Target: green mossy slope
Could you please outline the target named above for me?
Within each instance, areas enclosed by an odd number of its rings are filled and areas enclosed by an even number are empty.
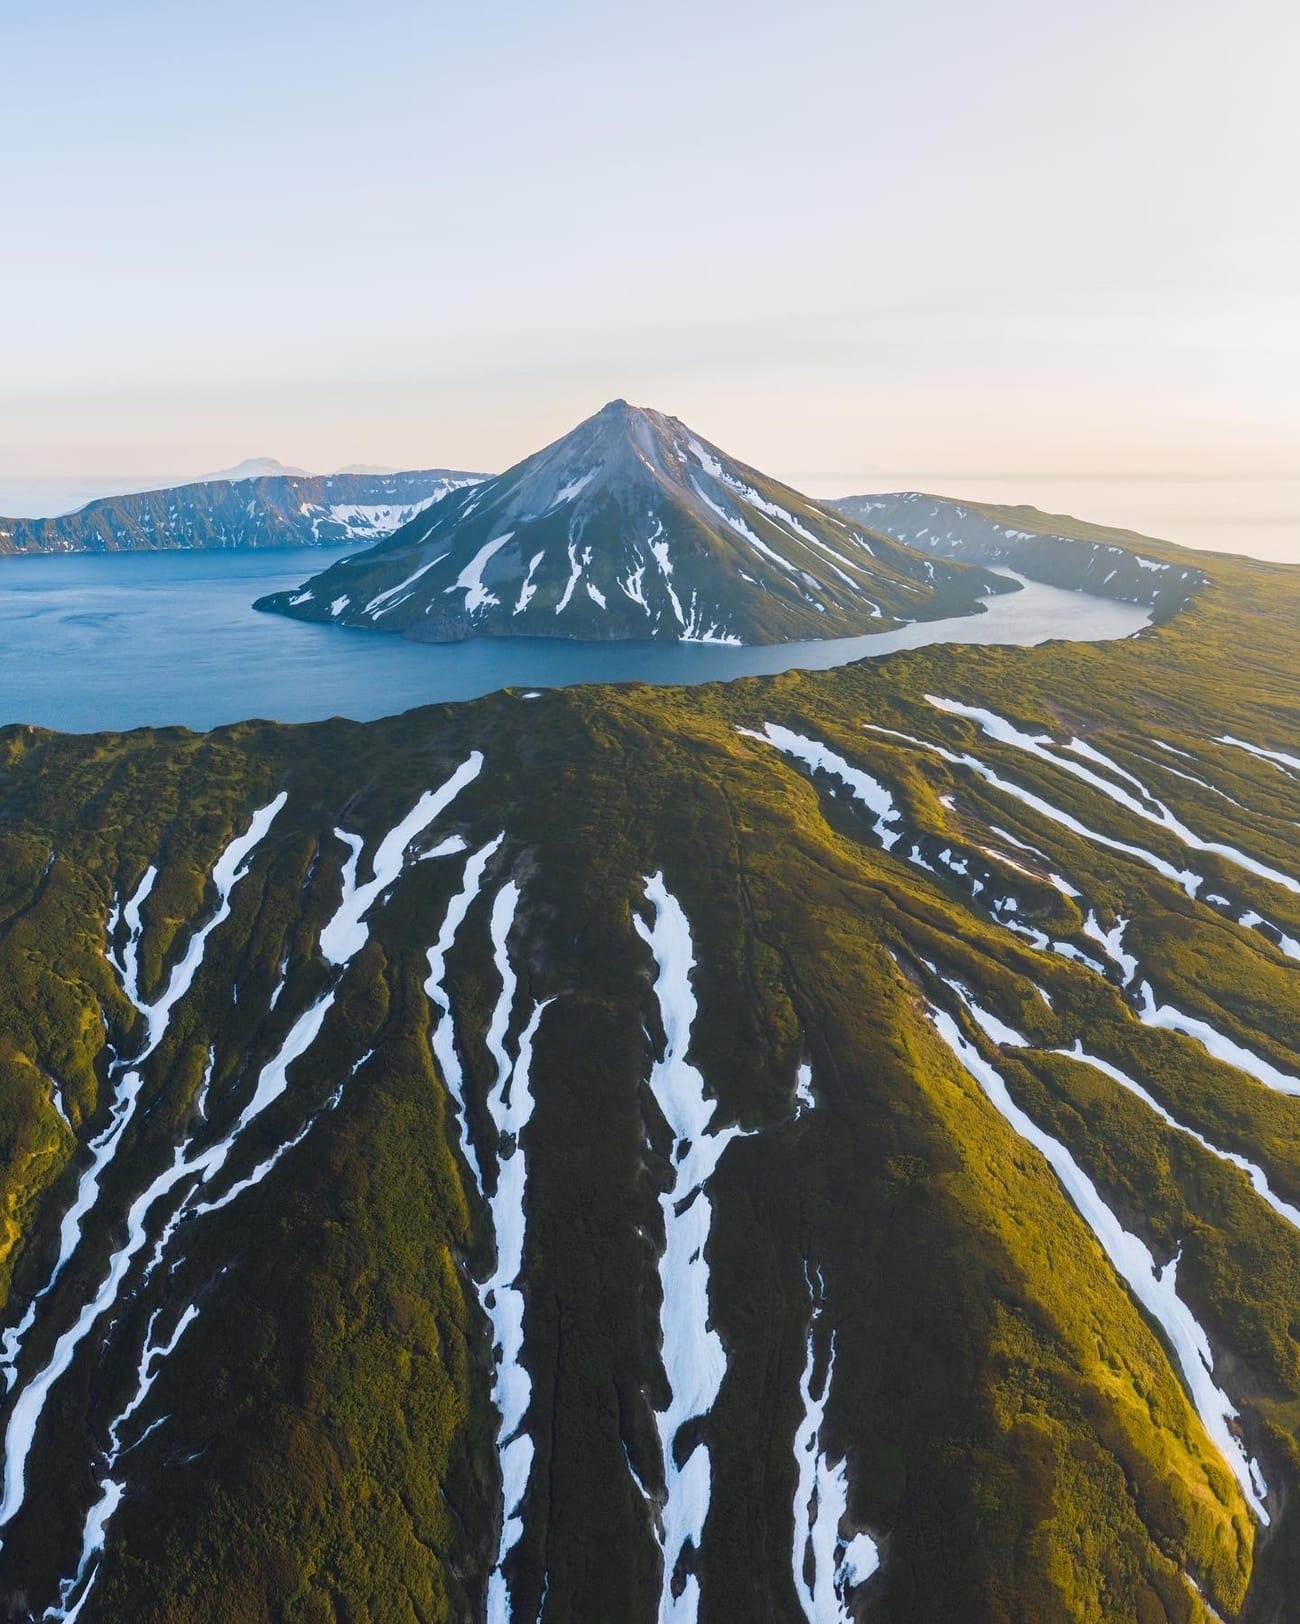
[[[696,1565],[709,1624],[799,1618],[792,1562],[799,1386],[817,1271],[837,1354],[821,1447],[847,1467],[850,1524],[878,1542],[880,1572],[852,1595],[853,1614],[878,1620],[1125,1621],[1285,1620],[1299,1579],[1295,1491],[1300,1471],[1300,1234],[1217,1149],[1257,1163],[1277,1198],[1300,1206],[1300,1103],[1179,1033],[1142,1023],[1139,984],[1282,1072],[1298,1074],[1300,893],[1202,850],[1058,765],[1075,736],[1135,778],[1198,835],[1297,877],[1298,777],[1220,737],[1300,756],[1299,571],[1213,560],[1210,583],[1175,620],[1126,644],[932,648],[842,670],[679,691],[633,688],[496,697],[373,723],[67,738],[17,728],[0,735],[0,1202],[9,1326],[48,1279],[63,1215],[113,1103],[112,1056],[139,1048],[142,1025],[105,956],[109,910],[156,864],[139,943],[142,993],[153,998],[213,904],[212,864],[257,806],[288,792],[160,1045],[80,1246],[38,1312],[17,1367],[21,1393],[102,1279],[131,1202],[188,1138],[225,1131],[300,1014],[333,982],[317,941],[339,898],[347,829],[374,848],[421,796],[479,749],[484,770],[416,844],[500,842],[447,960],[470,1137],[492,1194],[503,1155],[488,1118],[497,976],[488,928],[490,901],[512,877],[522,900],[508,950],[522,990],[504,1041],[515,1052],[526,1002],[551,999],[533,1057],[523,1286],[532,1470],[507,1574],[520,1618],[653,1620],[661,1588],[651,1500],[664,1488],[653,1413],[668,1397],[659,1355],[666,1130],[645,1083],[664,1037],[647,950],[633,927],[646,876],[660,870],[691,924],[699,1011],[690,1049],[723,1122],[744,1127],[711,1181],[710,1310],[728,1359],[717,1401],[697,1425],[712,1460],[712,1499]],[[501,1521],[488,1328],[475,1289],[495,1262],[489,1212],[469,1172],[452,1090],[432,1058],[428,958],[468,860],[451,850],[406,869],[375,906],[320,1033],[233,1157],[223,1188],[302,1133],[266,1176],[220,1210],[186,1221],[79,1348],[40,1418],[21,1511],[0,1532],[0,1591],[16,1618],[50,1605],[74,1570],[111,1423],[134,1393],[146,1325],[199,1313],[159,1372],[117,1471],[126,1485],[82,1620],[478,1619]],[[932,1008],[952,1012],[1038,1127],[1065,1145],[1119,1219],[1175,1275],[1270,1490],[1265,1528],[1195,1412],[1164,1334],[1137,1304],[1044,1159],[1020,1137],[938,1037]],[[899,814],[890,848],[844,784],[743,733],[772,723],[825,745],[888,789]],[[978,772],[895,735],[976,760],[1089,830],[1204,878],[1195,897],[1143,859],[1054,821]],[[1059,745],[1046,761],[935,708],[927,694],[985,708]],[[1026,1046],[995,1048],[972,1027],[951,984],[1024,1035]],[[1079,1044],[1139,1082],[1179,1128],[1101,1071],[1056,1054]],[[1141,961],[1132,985],[1086,927],[1091,918]],[[796,1108],[796,1067],[811,1065],[816,1108]]]

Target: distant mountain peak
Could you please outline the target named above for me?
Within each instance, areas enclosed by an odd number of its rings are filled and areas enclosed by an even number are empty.
[[[310,477],[307,470],[297,467],[286,465],[272,457],[250,457],[230,468],[204,476],[202,482],[229,481],[233,482],[254,478],[277,476]]]
[[[482,634],[761,643],[854,635],[907,621],[971,611],[982,594],[1007,589],[1007,582],[963,563],[937,563],[855,523],[721,452],[675,417],[616,398],[542,449],[481,484],[450,494],[371,552],[345,561],[298,590],[264,599],[259,606],[303,618],[395,631],[423,640],[450,641]]]

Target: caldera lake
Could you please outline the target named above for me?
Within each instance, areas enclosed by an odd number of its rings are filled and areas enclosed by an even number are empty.
[[[303,723],[337,715],[364,721],[432,703],[474,698],[507,687],[530,689],[628,681],[688,685],[795,669],[818,670],[937,642],[1028,645],[1052,639],[1099,641],[1130,637],[1149,624],[1148,608],[1029,582],[1016,592],[989,598],[984,614],[910,624],[893,631],[856,638],[747,647],[651,642],[588,643],[556,638],[483,638],[455,644],[421,644],[392,635],[302,622],[253,610],[255,598],[289,588],[358,548],[354,547],[22,556],[0,558],[0,724],[26,723],[79,733],[177,724],[200,730],[251,718]]]

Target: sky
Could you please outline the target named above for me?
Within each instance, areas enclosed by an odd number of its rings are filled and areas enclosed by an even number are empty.
[[[899,470],[979,480],[1300,480],[1300,99],[1294,94],[1300,11],[1290,0],[1155,0],[1043,6],[1042,0],[912,0],[912,4],[678,0],[637,8],[590,3],[444,5],[393,0],[225,0],[221,7],[146,0],[0,0],[0,221],[0,478],[193,476],[259,454],[321,471],[347,463],[499,469],[618,395],[677,414],[731,453],[813,490],[886,488]]]

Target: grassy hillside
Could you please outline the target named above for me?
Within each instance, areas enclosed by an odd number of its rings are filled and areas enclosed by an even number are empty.
[[[684,1299],[663,1300],[661,1270],[682,1156],[652,1069],[682,1042],[716,1114],[693,1138],[740,1126],[707,1182],[707,1302],[722,1358],[715,1398],[677,1434],[676,1468],[702,1446],[712,1475],[707,1515],[676,1579],[707,1621],[798,1620],[813,1566],[794,1530],[810,1324],[819,1456],[847,1485],[839,1536],[869,1535],[879,1567],[839,1586],[843,1618],[996,1621],[1286,1620],[1300,1574],[1300,1097],[1298,778],[1300,753],[1299,570],[1214,558],[1190,608],[1125,644],[930,648],[847,669],[679,691],[638,687],[500,696],[373,723],[67,738],[15,727],[0,735],[0,1113],[5,1325],[17,1327],[60,1253],[60,1223],[123,1097],[123,1060],[146,1044],[148,1008],[221,898],[213,868],[256,810],[287,794],[165,1026],[76,1247],[24,1333],[3,1420],[11,1462],[16,1415],[132,1233],[131,1203],[176,1161],[230,1138],[229,1160],[151,1207],[115,1297],[50,1386],[32,1437],[20,1502],[0,1527],[0,1591],[16,1618],[87,1594],[82,1621],[479,1619],[497,1558],[517,1618],[653,1620],[664,1588],[656,1514],[671,1491],[659,1434]],[[522,1356],[531,1457],[513,1540],[505,1542],[492,1349],[484,1293],[513,1217],[498,1193],[523,1155]],[[331,963],[351,834],[365,841],[353,883],[368,881],[385,835],[478,750],[483,768],[426,826]],[[698,1014],[685,1036],[657,990],[646,879],[659,871],[690,926]],[[1127,1279],[1028,1127],[1060,1150],[1151,1265],[1146,1298]],[[280,1093],[238,1128],[289,1034],[331,987],[335,997]],[[1156,1300],[1161,1290],[1206,1337],[1220,1410],[1194,1385]],[[122,1486],[102,1552],[82,1563],[85,1523],[108,1477]],[[131,963],[129,901],[150,864],[159,872],[141,907],[138,989],[105,956]],[[498,1132],[507,1084],[532,1096],[523,1130]],[[142,1349],[161,1349],[194,1308],[140,1401]],[[493,935],[509,882],[519,898],[504,946]],[[443,1018],[429,953],[446,936]],[[267,1171],[222,1207],[214,1203],[301,1134]],[[476,856],[483,880],[451,929]],[[531,1069],[519,1053],[538,1004]]]

